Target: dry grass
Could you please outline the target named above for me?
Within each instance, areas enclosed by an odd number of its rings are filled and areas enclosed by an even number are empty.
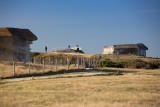
[[[140,59],[147,62],[160,60],[160,58],[158,58],[146,57],[134,55],[130,54],[132,55],[102,55],[103,58],[107,58],[113,60],[111,61],[124,60],[131,60],[132,58],[132,60],[136,59]]]
[[[0,64],[0,78],[10,77],[13,76],[13,65],[4,64]],[[25,65],[16,65],[15,69],[16,73],[16,75],[20,75],[29,74],[29,67],[28,65],[23,66]],[[31,71],[30,69],[31,72],[30,73],[37,73],[40,72],[38,73],[42,72],[42,67],[31,66]]]
[[[30,72],[30,74],[35,74],[44,73],[51,72],[49,71],[55,72],[56,69],[54,65],[45,65],[45,68],[43,72],[43,65],[41,64],[42,65],[38,64],[33,64],[35,65],[31,65]],[[13,65],[11,64],[6,64],[0,63],[0,78],[12,77],[13,75]],[[29,65],[27,64],[19,64],[19,65],[17,64],[15,68],[16,73],[15,71],[16,76],[23,75],[28,75],[29,73]],[[59,65],[57,67],[58,70],[67,70],[67,66]],[[77,69],[77,66],[76,68],[75,64],[71,65],[70,64],[70,69]],[[80,69],[82,68],[80,65]]]
[[[0,83],[0,107],[57,107],[118,107],[136,107],[134,106],[143,107],[158,107],[160,104],[160,70],[143,70],[143,72],[133,74],[129,74],[118,76],[97,76],[87,77],[65,78],[49,79],[37,80],[33,80],[16,82],[6,83]]]

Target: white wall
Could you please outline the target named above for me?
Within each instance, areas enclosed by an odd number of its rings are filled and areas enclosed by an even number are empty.
[[[104,47],[103,54],[113,54],[114,50],[113,46],[106,46],[108,47]]]

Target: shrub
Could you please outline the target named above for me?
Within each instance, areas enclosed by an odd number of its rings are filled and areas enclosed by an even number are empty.
[[[111,60],[106,58],[106,59],[101,60],[100,63],[100,67],[110,67],[112,65],[112,61]]]
[[[126,68],[128,66],[126,62],[115,62],[114,65],[114,67],[121,68]]]
[[[155,60],[157,61],[148,62],[146,68],[147,69],[156,69],[160,68],[160,61],[159,60]]]
[[[112,67],[123,68],[127,66],[128,65],[124,62],[114,62],[109,59],[104,59],[100,61],[100,67]]]
[[[146,62],[140,59],[133,59],[135,60],[130,60],[126,63],[128,63],[128,67],[133,68],[145,68],[147,64]]]
[[[141,59],[137,59],[139,58],[135,59],[131,58],[132,59],[123,59],[115,61],[112,60],[108,58],[103,58],[100,62],[100,67],[109,67],[124,68],[138,68],[153,69],[159,69],[160,67],[160,60],[153,60],[155,61],[151,60],[150,60],[147,62]]]

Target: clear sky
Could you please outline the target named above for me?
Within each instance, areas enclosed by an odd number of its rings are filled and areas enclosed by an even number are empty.
[[[102,53],[103,47],[115,44],[138,43],[144,43],[149,49],[147,52],[147,56],[160,57],[160,0],[0,0],[0,27],[9,27],[26,28],[31,30],[38,38],[31,46],[33,52],[37,51],[40,52],[44,51],[45,44],[47,46],[49,51],[59,48],[67,48],[69,45],[74,46],[78,45],[83,48],[84,52],[89,53]]]

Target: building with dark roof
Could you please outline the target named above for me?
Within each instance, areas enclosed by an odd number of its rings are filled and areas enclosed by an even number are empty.
[[[77,48],[67,48],[63,49],[56,49],[51,52],[55,52],[68,53],[79,53],[84,54],[83,50],[80,48],[77,50]]]
[[[37,40],[37,38],[31,31],[27,29],[13,28],[0,28],[0,61],[13,61],[28,62],[30,58],[30,44],[32,44],[32,40],[33,41]]]
[[[139,43],[137,44],[122,44],[109,46],[105,46],[103,52],[103,54],[133,54],[142,56],[146,56],[146,50],[148,50],[148,49],[143,43]]]

